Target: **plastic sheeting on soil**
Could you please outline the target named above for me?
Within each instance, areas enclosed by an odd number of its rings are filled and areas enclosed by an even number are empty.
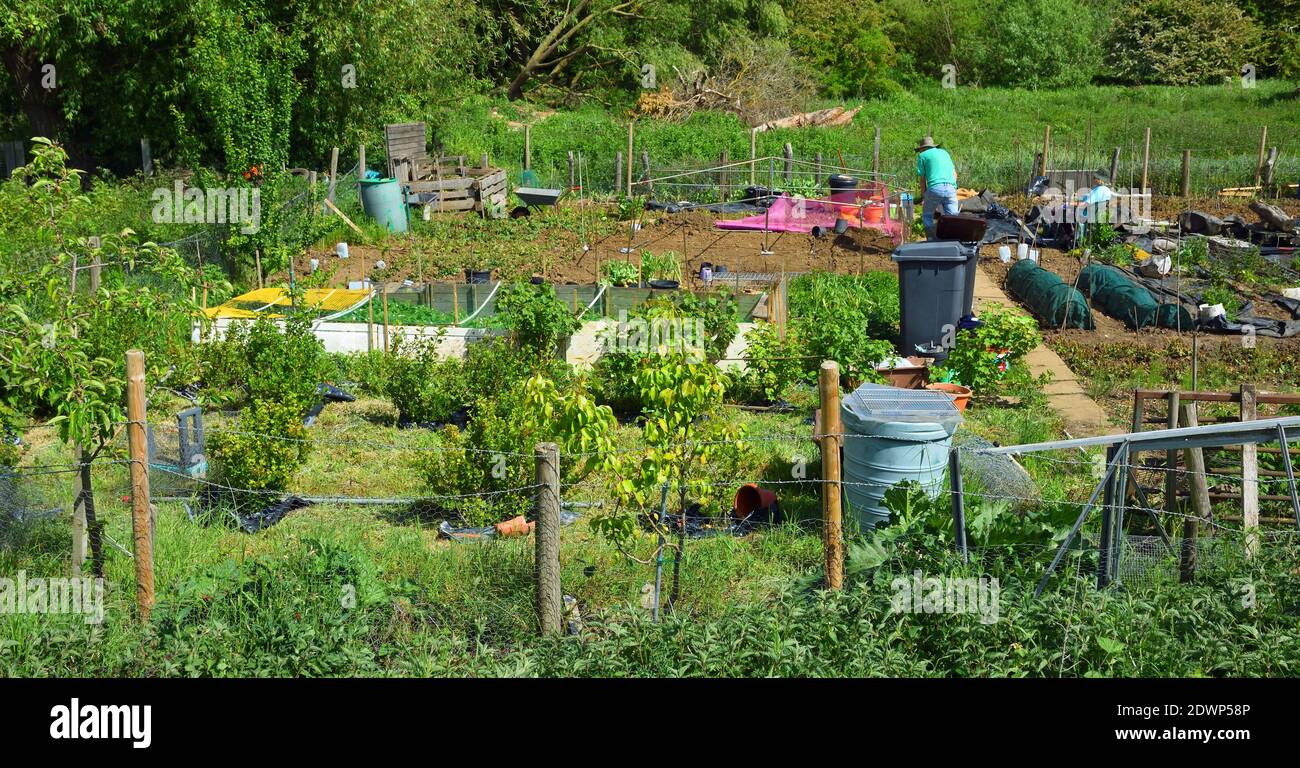
[[[764,213],[733,220],[720,220],[714,223],[719,230],[735,230],[808,233],[816,227],[826,232],[832,231],[843,212],[849,228],[869,228],[884,232],[900,243],[902,236],[902,223],[888,218],[886,209],[880,222],[868,222],[861,215],[864,209],[858,204],[837,202],[829,199],[811,199],[797,200],[784,193]]]
[[[270,287],[251,291],[232,298],[221,305],[202,310],[211,319],[226,318],[249,319],[264,315],[275,319],[284,315],[275,309],[291,306],[292,300],[284,288]],[[322,313],[337,316],[348,312],[364,304],[370,298],[370,291],[336,288],[306,289],[298,303],[299,308],[310,308]]]
[[[1077,280],[1079,288],[1090,296],[1093,305],[1109,316],[1125,322],[1130,328],[1137,329],[1153,326],[1176,329],[1192,327],[1192,317],[1179,303],[1159,303],[1145,287],[1129,279],[1124,272],[1110,265],[1090,264],[1082,269]]]
[[[1007,287],[1041,319],[1045,325],[1054,328],[1064,327],[1088,330],[1094,329],[1095,325],[1092,315],[1082,294],[1055,274],[1029,259],[1024,259],[1017,262],[1009,271],[1007,277]]]

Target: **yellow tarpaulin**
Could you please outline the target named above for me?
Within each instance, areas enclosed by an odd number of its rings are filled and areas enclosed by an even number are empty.
[[[285,289],[276,287],[254,290],[233,298],[218,306],[203,310],[209,318],[239,318],[252,319],[260,316],[281,317],[282,313],[275,311],[275,307],[290,306],[290,299]],[[331,288],[306,290],[297,305],[301,308],[314,309],[325,314],[345,312],[363,304],[369,297],[371,291]]]

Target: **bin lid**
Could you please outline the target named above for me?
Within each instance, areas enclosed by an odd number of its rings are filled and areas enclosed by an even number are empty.
[[[895,262],[916,261],[965,261],[972,255],[973,249],[963,246],[962,242],[952,241],[926,241],[901,245],[892,252],[892,258]]]
[[[875,425],[900,422],[911,423],[930,423],[940,425],[951,435],[962,421],[962,414],[948,394],[940,391],[924,389],[908,389],[868,383],[860,386],[843,401],[841,409],[841,414],[846,430],[857,434],[872,433]]]

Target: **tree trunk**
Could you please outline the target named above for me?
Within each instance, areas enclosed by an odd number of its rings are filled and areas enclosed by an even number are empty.
[[[14,85],[20,105],[34,135],[52,138],[57,136],[61,122],[56,90],[52,91],[44,88],[41,83],[42,74],[36,52],[9,46],[0,55],[7,72]]]

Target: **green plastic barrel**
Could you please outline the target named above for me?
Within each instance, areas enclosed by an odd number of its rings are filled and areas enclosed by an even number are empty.
[[[396,233],[405,233],[408,228],[407,210],[400,184],[393,177],[380,179],[367,179],[359,181],[360,197],[364,211],[388,231]]]

